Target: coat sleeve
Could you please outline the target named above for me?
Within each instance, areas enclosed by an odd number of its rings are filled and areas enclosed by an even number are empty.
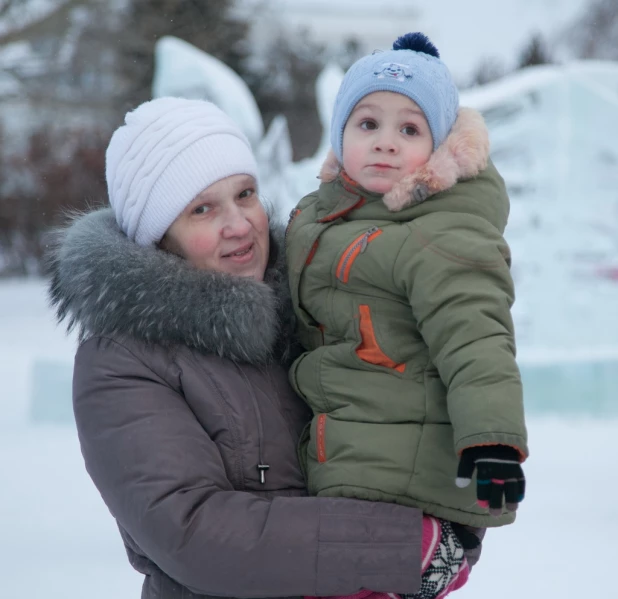
[[[515,356],[514,328],[510,309],[514,301],[514,286],[510,271],[510,257],[509,248],[500,233],[485,220],[477,216],[454,213],[436,213],[412,221],[410,233],[400,250],[394,266],[395,283],[408,296],[419,331],[429,350],[429,355],[447,389],[447,400],[449,415],[454,428],[456,452],[460,453],[466,447],[485,444],[506,444],[519,449],[523,461],[528,454],[521,379]]]
[[[417,591],[420,581],[421,511],[396,505],[335,498],[283,497],[270,500],[233,489],[216,445],[197,421],[184,398],[124,345],[94,339],[81,344],[76,357],[73,388],[75,417],[86,468],[114,517],[138,545],[145,555],[169,576],[195,593],[234,597],[261,597],[352,594],[364,588],[380,591],[406,593]]]

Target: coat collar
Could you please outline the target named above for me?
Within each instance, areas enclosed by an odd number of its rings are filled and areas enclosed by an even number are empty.
[[[79,215],[66,227],[55,232],[47,264],[50,275],[49,295],[59,321],[67,321],[69,330],[77,328],[81,340],[90,336],[125,337],[166,347],[185,345],[207,354],[214,354],[239,362],[262,364],[276,358],[283,361],[290,350],[292,319],[284,257],[281,243],[283,231],[271,226],[271,255],[264,282],[193,268],[185,260],[153,247],[142,247],[130,241],[118,228],[111,209],[107,208]]]

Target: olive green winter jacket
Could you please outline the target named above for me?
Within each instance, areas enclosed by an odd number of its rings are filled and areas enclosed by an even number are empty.
[[[451,135],[423,169],[401,181],[387,196],[368,193],[340,172],[334,179],[323,174],[320,188],[300,201],[287,229],[287,251],[291,288],[301,341],[307,350],[292,366],[289,378],[315,414],[301,441],[300,451],[311,494],[396,502],[421,508],[428,514],[473,526],[498,526],[514,521],[511,512],[495,518],[476,505],[476,484],[460,490],[455,484],[459,453],[467,447],[488,444],[506,444],[518,449],[523,459],[528,455],[520,375],[515,358],[514,330],[510,311],[514,298],[509,249],[503,237],[510,207],[502,178],[487,158],[486,130],[478,114],[463,108]]]

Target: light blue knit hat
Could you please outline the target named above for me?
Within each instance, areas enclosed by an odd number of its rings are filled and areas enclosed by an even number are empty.
[[[439,52],[426,36],[419,32],[407,34],[398,38],[393,45],[393,49],[385,52],[378,52],[360,59],[352,65],[345,75],[336,98],[331,125],[331,145],[340,163],[342,163],[343,132],[348,119],[355,106],[364,97],[377,91],[388,91],[403,94],[415,102],[424,113],[432,133],[434,150],[445,140],[456,119],[459,105],[459,94],[449,70],[439,57]]]

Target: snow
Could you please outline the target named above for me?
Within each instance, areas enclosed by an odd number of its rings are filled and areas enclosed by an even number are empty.
[[[0,97],[14,97],[18,95],[21,89],[19,80],[15,76],[8,73],[4,71],[0,71]]]
[[[521,507],[516,525],[488,532],[482,558],[466,587],[452,596],[458,599],[487,599],[498,595],[503,599],[575,599],[613,596],[604,572],[610,572],[616,557],[615,542],[611,532],[618,530],[618,517],[611,498],[617,491],[615,479],[607,476],[605,463],[615,463],[618,457],[615,441],[617,421],[587,421],[533,420],[529,426],[533,454],[526,466],[528,497]],[[140,595],[141,576],[131,570],[114,523],[85,472],[74,431],[68,427],[39,427],[1,432],[0,439],[0,475],[10,493],[0,494],[0,513],[11,516],[4,519],[0,561],[3,573],[3,596],[36,599],[137,599]],[[601,496],[595,496],[600,480],[604,483]]]
[[[0,494],[0,514],[4,514],[0,552],[3,576],[3,596],[36,599],[134,599],[140,596],[141,578],[129,565],[115,524],[85,471],[76,434],[70,419],[70,386],[61,372],[56,373],[57,390],[50,387],[49,370],[35,370],[35,364],[54,364],[69,375],[75,346],[75,336],[66,337],[62,329],[54,325],[53,316],[47,305],[44,284],[37,279],[0,282],[0,381],[0,476],[5,492]],[[543,415],[529,417],[531,457],[525,466],[529,491],[514,526],[488,532],[482,558],[466,587],[453,596],[459,599],[478,599],[499,596],[503,599],[525,599],[611,597],[606,572],[610,572],[617,554],[612,532],[618,530],[618,514],[611,499],[618,493],[618,482],[608,474],[607,466],[618,462],[616,398],[618,391],[618,347],[564,354],[547,349],[527,353],[526,365],[561,367],[560,374],[577,385],[577,366],[608,361],[606,388],[582,387],[571,415],[564,415],[563,388],[559,380],[540,381],[545,392],[556,396]],[[583,416],[590,401],[599,406],[596,414]],[[36,376],[49,377],[37,383]]]
[[[3,574],[3,598],[27,597],[31,599],[87,599],[129,598],[136,599],[140,596],[141,576],[134,572],[129,565],[115,524],[85,471],[75,430],[68,426],[57,427],[35,426],[22,428],[6,427],[2,421],[0,425],[0,472],[4,490],[0,497],[0,512],[3,516],[3,541],[0,547],[0,569]]]
[[[557,67],[534,67],[497,82],[462,94],[461,103],[478,109],[484,114],[489,128],[494,162],[506,180],[511,200],[511,214],[506,236],[513,254],[513,270],[518,296],[514,312],[520,344],[525,347],[567,347],[570,352],[582,347],[612,346],[618,338],[618,323],[614,316],[618,293],[618,150],[615,141],[618,135],[618,63],[590,61],[572,63]]]
[[[244,81],[227,65],[183,40],[170,36],[165,36],[158,40],[155,49],[155,73],[152,86],[154,98],[165,96],[180,96],[193,99],[206,99],[216,104],[240,125],[254,147],[262,137],[264,132],[263,121],[256,102]]]
[[[15,2],[13,7],[7,11],[0,20],[0,37],[16,30],[22,29],[35,22],[42,20],[63,4],[68,4],[68,0],[61,1],[57,0],[24,0],[20,3]]]
[[[618,484],[606,468],[618,462],[618,319],[614,318],[618,294],[618,112],[618,64],[594,62],[531,69],[497,83],[462,95],[462,103],[482,110],[489,124],[494,160],[505,177],[513,203],[507,238],[512,248],[518,295],[514,311],[529,420],[532,456],[526,466],[528,493],[515,525],[488,533],[483,557],[466,588],[453,596],[463,599],[499,596],[503,599],[574,599],[612,596],[608,581],[617,554],[611,532],[618,530],[618,513],[611,500],[618,492]],[[0,479],[8,492],[0,493],[0,514],[4,514],[0,552],[3,575],[3,596],[54,599],[138,598],[142,578],[130,569],[114,522],[85,472],[71,418],[70,377],[76,341],[54,325],[40,280],[0,281]],[[220,65],[167,38],[158,57],[161,80],[155,81],[155,94],[189,93],[211,98],[242,125],[259,157],[262,191],[283,216],[302,195],[315,188],[317,172],[329,145],[327,128],[335,91],[343,73],[329,66],[318,79],[318,109],[324,129],[319,151],[306,161],[293,163],[286,119],[276,118],[264,134],[261,117],[246,88]],[[483,0],[456,4],[437,0],[418,8],[418,27],[433,37],[447,63],[463,74],[489,47],[510,56],[537,22],[555,31],[581,7],[583,0],[524,0],[499,3]],[[353,3],[367,19],[370,4]],[[400,20],[391,18],[391,26],[400,34]],[[294,1],[306,7],[319,0]]]

